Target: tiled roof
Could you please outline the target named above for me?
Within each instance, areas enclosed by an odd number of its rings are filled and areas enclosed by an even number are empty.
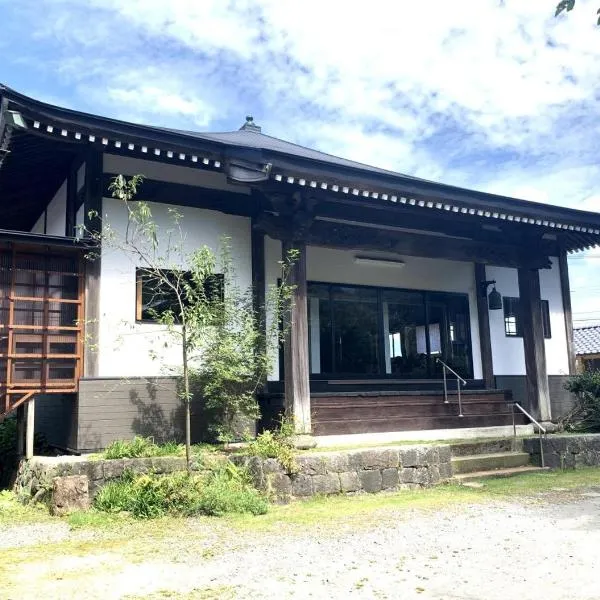
[[[577,355],[596,354],[600,354],[600,325],[598,326],[593,326],[578,328],[574,329],[574,339],[575,351]]]

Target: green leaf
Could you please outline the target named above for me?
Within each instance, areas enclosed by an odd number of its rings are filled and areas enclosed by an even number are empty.
[[[555,16],[561,15],[560,14],[565,11],[569,12],[574,8],[575,4],[575,0],[561,0],[556,7]]]

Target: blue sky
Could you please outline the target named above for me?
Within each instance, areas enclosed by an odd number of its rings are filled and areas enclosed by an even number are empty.
[[[0,0],[0,81],[24,93],[49,102],[117,118],[159,125],[212,131],[237,129],[250,112],[266,133],[360,161],[422,177],[526,199],[597,211],[600,207],[600,170],[597,141],[600,137],[600,30],[594,26],[597,0],[580,0],[569,17],[553,18],[554,0],[418,0],[372,0],[365,2],[262,0]],[[600,320],[600,250],[570,260],[574,309],[578,325]]]

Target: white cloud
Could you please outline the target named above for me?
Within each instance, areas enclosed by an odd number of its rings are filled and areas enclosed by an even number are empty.
[[[600,124],[598,62],[600,33],[595,24],[596,2],[578,2],[577,9],[564,18],[554,19],[550,0],[465,0],[461,2],[372,0],[368,3],[315,0],[171,0],[24,0],[18,4],[5,4],[13,15],[7,33],[17,58],[47,78],[46,86],[61,85],[67,103],[87,110],[148,123],[202,129],[234,129],[250,111],[266,132],[350,158],[415,175],[537,201],[598,210],[600,174],[596,155]],[[576,271],[598,274],[593,261],[574,261]]]

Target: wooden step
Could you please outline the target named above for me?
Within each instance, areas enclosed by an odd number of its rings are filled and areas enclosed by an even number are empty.
[[[456,456],[451,459],[453,474],[460,474],[491,471],[526,466],[530,464],[530,457],[529,453],[523,452],[499,452],[495,453],[480,454],[468,456]]]
[[[529,473],[546,471],[550,469],[529,465],[525,465],[516,467],[475,472],[458,474],[453,477],[453,480],[460,484],[464,484],[472,482],[477,482],[481,480],[496,478],[510,477]]]
[[[384,414],[379,416],[372,415],[369,419],[354,419],[350,415],[345,418],[341,416],[340,420],[324,421],[313,421],[313,431],[315,435],[339,435],[343,434],[425,430],[505,426],[512,426],[512,415],[508,414],[474,415],[461,417],[455,416],[430,416],[416,417],[410,416],[389,418]],[[526,424],[524,419],[516,416],[516,424]]]
[[[407,403],[387,406],[313,407],[311,412],[313,421],[334,421],[349,417],[353,419],[369,419],[373,417],[382,416],[386,418],[411,417],[458,416],[459,412],[458,404],[451,403],[447,404],[442,403],[427,405],[416,403]],[[503,403],[479,402],[480,403],[462,404],[462,412],[466,416],[498,414],[511,415],[510,408]]]

